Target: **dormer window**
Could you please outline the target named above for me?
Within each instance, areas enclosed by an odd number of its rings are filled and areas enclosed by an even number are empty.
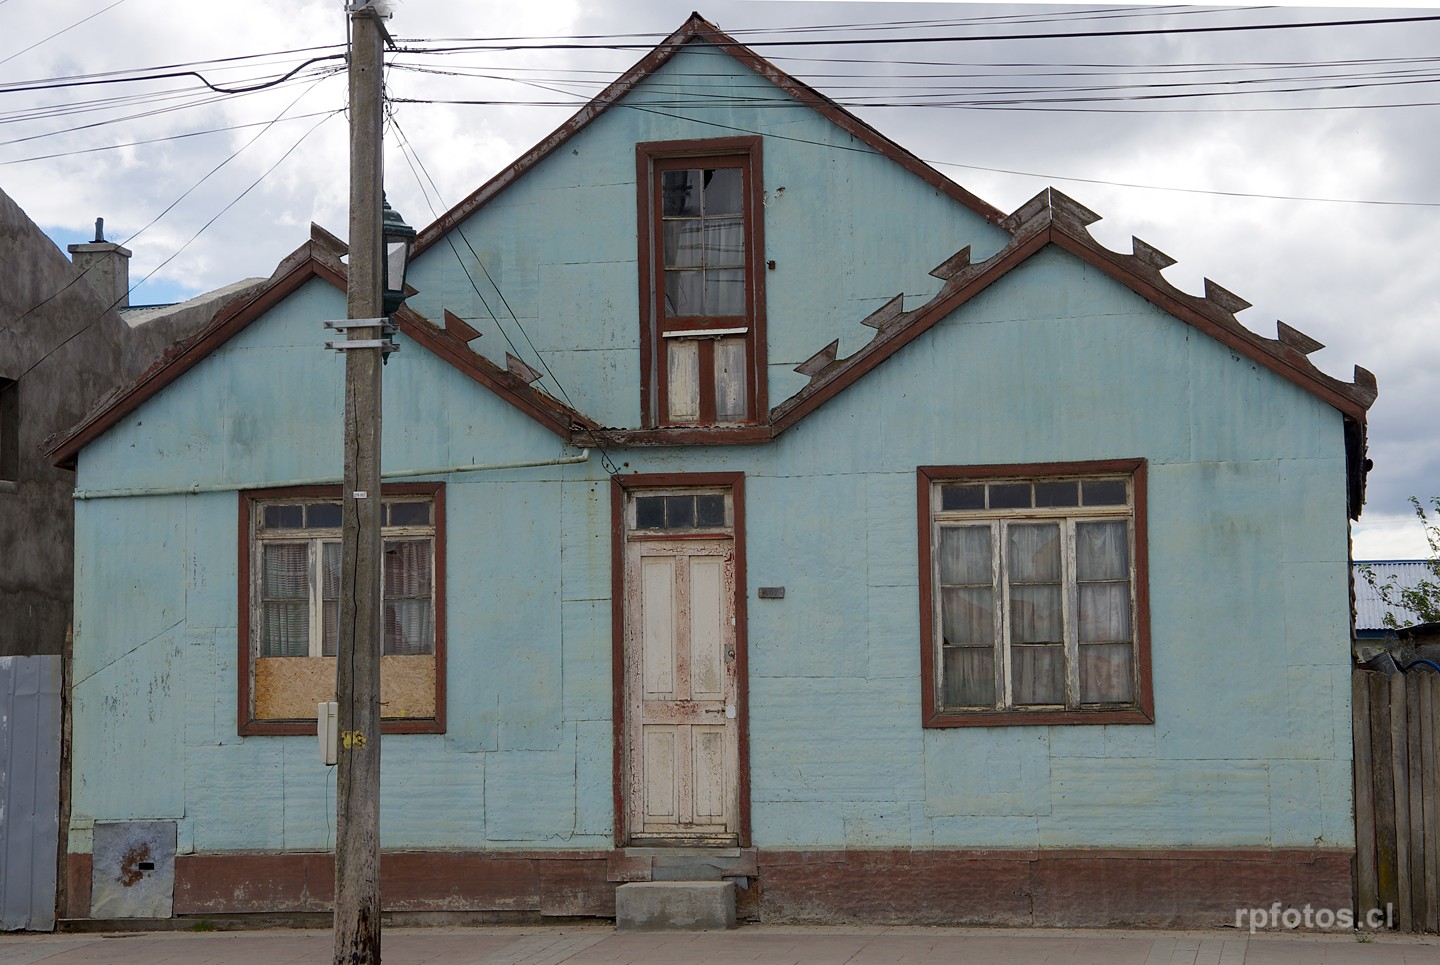
[[[764,418],[764,310],[760,192],[760,141],[758,137],[638,144],[643,375],[642,406],[646,426],[710,426],[754,423]]]

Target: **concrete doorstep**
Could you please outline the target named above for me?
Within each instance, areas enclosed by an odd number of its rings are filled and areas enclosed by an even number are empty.
[[[651,881],[622,884],[616,889],[616,926],[619,931],[707,930],[735,928],[735,885],[728,881]]]

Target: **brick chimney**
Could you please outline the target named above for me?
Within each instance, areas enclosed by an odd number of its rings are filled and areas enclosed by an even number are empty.
[[[132,252],[118,244],[105,241],[103,218],[96,218],[95,240],[90,243],[72,244],[67,247],[74,265],[84,273],[84,278],[105,304],[118,308],[128,307],[129,272],[128,265]]]

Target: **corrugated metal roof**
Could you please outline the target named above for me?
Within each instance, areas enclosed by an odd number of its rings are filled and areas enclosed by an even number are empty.
[[[1376,589],[1366,580],[1360,566],[1370,566],[1380,583],[1388,582],[1393,577],[1397,588],[1413,587],[1423,580],[1435,578],[1427,562],[1422,560],[1383,560],[1379,561],[1355,561],[1354,579],[1357,632],[1384,629],[1383,619],[1387,612],[1393,612],[1402,627],[1422,622],[1420,615],[1408,609],[1387,607]]]

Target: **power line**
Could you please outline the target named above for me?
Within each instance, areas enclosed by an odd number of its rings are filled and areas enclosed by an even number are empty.
[[[1088,113],[1121,115],[1232,113],[1277,113],[1354,111],[1432,107],[1440,106],[1440,101],[1410,101],[1395,103],[1304,105],[1269,107],[1214,107],[1172,108],[1139,106],[1135,108],[1067,106],[1084,104],[1177,99],[1220,95],[1176,94],[1127,97],[1059,99],[1030,98],[1005,100],[913,103],[873,101],[829,100],[837,106],[859,109],[891,109],[1037,111]],[[572,110],[588,102],[577,95],[576,99],[557,101],[522,100],[494,98],[461,99],[393,98],[393,102],[431,105],[551,108]],[[787,103],[779,100],[746,102],[739,100],[721,101],[715,100],[677,99],[672,101],[654,101],[650,106],[674,109],[727,109],[737,107],[784,110],[801,108],[806,105]]]
[[[68,157],[191,138],[273,124],[279,121],[291,121],[317,117],[323,114],[334,114],[344,112],[345,108],[336,108],[331,110],[290,116],[279,120],[253,122],[122,143],[102,145],[102,146],[1,161],[0,166],[23,163],[34,161]]]
[[[179,248],[93,318],[39,358],[17,376],[13,381],[19,381],[76,338],[90,329],[115,308],[131,293],[181,253],[206,230],[273,172],[284,161],[320,126],[328,120],[332,114],[324,117],[303,134],[288,150],[257,179],[209,220]],[[34,311],[69,289],[85,276],[88,270],[77,275],[61,289],[24,313],[2,332],[17,324]],[[136,231],[127,242],[140,234]]]
[[[277,168],[312,134],[338,112],[329,112],[308,130],[279,158],[235,198],[210,219],[173,253],[161,262],[138,282],[134,287],[141,285],[181,253],[207,229],[245,197]]]
[[[114,2],[100,10],[28,46],[5,58],[0,60],[0,65],[7,63],[11,60],[77,27],[127,1],[125,0],[114,0]]]
[[[73,81],[111,79],[124,79],[138,71],[149,73],[215,65],[220,70],[234,69],[223,65],[274,57],[287,57],[324,50],[343,49],[343,45],[330,44],[317,46],[201,60],[93,73],[34,79],[27,81],[0,82],[0,94],[19,89],[30,89],[30,85],[47,85]],[[137,76],[129,79],[141,80],[154,78],[146,76]]]
[[[156,91],[124,93],[115,96],[32,106],[0,114],[0,125],[26,123],[55,118],[112,111],[131,106],[158,105],[180,101],[179,107],[200,106],[225,100],[251,96],[251,94],[216,94],[189,86]],[[331,76],[342,68],[326,67],[312,73],[319,76]],[[308,74],[290,80],[280,86],[289,86],[306,82],[312,78]],[[144,113],[132,116],[139,118],[149,116]]]
[[[965,43],[1025,40],[1064,40],[1205,34],[1424,23],[1440,21],[1440,15],[1412,17],[1184,27],[1149,28],[1134,30],[1121,30],[913,37],[890,37],[878,42],[889,44]],[[397,47],[399,53],[431,54],[458,51],[530,51],[604,49],[620,50],[649,49],[650,44],[599,44],[565,43],[526,44],[482,42],[483,38],[458,38],[465,46],[449,48]],[[827,38],[791,40],[759,40],[753,46],[772,47],[843,46],[878,43],[872,38]],[[719,42],[712,45],[721,51],[746,45]],[[438,42],[406,39],[403,44]]]
[[[284,82],[312,64],[334,60],[343,60],[346,56],[343,52],[309,58],[296,67],[275,79],[245,87],[225,88],[213,83],[198,71],[190,70],[167,71],[135,76],[124,76],[89,79],[59,80],[51,82],[4,86],[0,93],[13,93],[93,86],[105,84],[145,82],[157,80],[184,77],[192,77],[213,91],[223,94],[243,94],[266,89]]]
[[[497,283],[491,276],[461,226],[457,225],[453,233],[458,234],[491,287],[499,297],[517,330],[521,333],[534,356],[554,384],[567,406],[573,411],[578,411],[561,382],[548,365],[543,355],[536,347]],[[416,177],[433,217],[438,219],[440,213],[431,202],[420,175],[421,170],[429,182],[437,200],[443,202],[441,192],[401,128],[392,116],[391,122],[401,140],[402,152]],[[517,359],[521,354],[482,294],[476,281],[455,245],[449,231],[444,236],[456,262],[466,275],[482,305],[495,323],[498,330]],[[602,466],[610,476],[619,476],[619,471],[602,442],[587,428],[586,433],[594,447],[599,449]]]
[[[0,147],[23,143],[68,133],[125,123],[135,120],[146,119],[199,106],[205,106],[222,101],[231,96],[244,96],[242,95],[204,95],[203,99],[184,104],[97,121],[56,131],[50,131],[0,142]],[[319,81],[336,75],[340,70],[322,73]],[[297,79],[290,83],[298,84],[310,79]]]
[[[234,151],[226,158],[214,167],[197,181],[188,188],[177,198],[167,206],[158,214],[145,225],[130,235],[123,241],[119,244],[128,245],[156,223],[178,205],[182,201],[197,189],[212,176],[227,165],[258,140],[262,136],[290,110],[296,103],[317,86],[321,81],[318,80],[293,100],[268,124],[252,138]],[[85,272],[82,272],[57,291],[30,308],[16,318],[14,322],[7,326],[6,330],[21,321],[48,303],[78,282],[84,276]],[[137,287],[150,277],[148,274],[143,280],[130,288],[132,290]],[[167,264],[175,256],[172,255],[161,264]],[[317,123],[316,127],[331,115],[327,114],[321,121]],[[293,146],[282,158],[289,156],[290,151],[294,150]],[[299,139],[302,141],[308,136],[308,132]],[[109,307],[113,308],[114,304],[118,304],[118,300]],[[205,226],[208,227],[209,223],[213,223],[214,218]],[[228,211],[230,206],[223,209]],[[251,189],[247,188],[245,194]],[[296,146],[301,142],[297,141]],[[187,247],[190,242],[186,242]],[[274,169],[273,165],[270,170]],[[316,128],[312,127],[312,131]],[[153,270],[150,274],[154,274]],[[85,328],[89,328],[88,324]],[[83,327],[80,331],[84,331]],[[241,197],[245,196],[242,193]],[[110,310],[107,307],[106,311]],[[191,241],[195,239],[192,237]],[[128,295],[128,289],[126,294]]]
[[[998,14],[963,18],[796,25],[777,27],[728,29],[725,34],[737,40],[775,35],[814,33],[837,30],[866,30],[874,32],[922,28],[949,28],[993,24],[1028,24],[1067,23],[1092,20],[1128,19],[1262,12],[1275,9],[1267,6],[1232,7],[1228,6],[1195,7],[1180,6],[1092,8],[1054,11]],[[553,35],[523,35],[479,37],[419,38],[398,38],[397,43],[494,44],[515,44],[525,41],[633,40],[637,42],[589,45],[597,49],[626,49],[654,47],[656,41],[670,36],[670,31],[569,35],[563,38]],[[762,38],[749,41],[757,46],[774,44]],[[827,44],[832,41],[818,40],[803,43]]]
[[[1398,201],[1290,196],[1164,186],[1052,175],[920,158],[924,164],[952,167],[1048,180],[1068,181],[1149,190],[1171,191],[1262,200],[1276,200],[1321,203],[1335,203],[1403,207],[1440,207],[1440,202],[1406,202]],[[625,108],[749,135],[758,135],[762,132],[741,127],[675,114],[645,106],[622,104]],[[771,132],[764,132],[763,137],[817,146],[830,150],[882,156],[872,148],[835,144]]]
[[[876,101],[886,93],[864,93],[872,89],[888,91],[892,86],[869,84],[831,87],[830,91],[853,90],[848,97],[826,95],[828,100],[849,107],[964,107],[1017,103],[1090,103],[1304,93],[1400,86],[1440,82],[1440,70],[1400,70],[1387,72],[1320,75],[1306,78],[1248,78],[1097,85],[945,85],[919,86],[911,84],[893,86],[913,93],[908,100]],[[677,105],[726,107],[739,106],[796,106],[790,97],[748,96],[704,91],[678,83],[647,85],[648,93],[675,96]],[[462,76],[520,84],[580,98],[586,95],[521,79],[491,76],[459,75],[452,72],[399,65],[396,69],[428,74]],[[1065,98],[1033,96],[1017,100],[1000,100],[1000,96],[1040,95],[1111,94],[1107,96]],[[515,101],[513,105],[560,106],[553,102]],[[474,103],[463,99],[430,99],[429,103]],[[562,79],[551,83],[592,86],[597,84]],[[1287,83],[1305,86],[1273,87]],[[1136,91],[1123,96],[1111,92]]]
[[[888,66],[943,67],[945,72],[858,74],[854,71],[836,72],[805,71],[805,78],[873,79],[890,81],[916,79],[1014,77],[1013,71],[1024,70],[1019,76],[1044,77],[1092,77],[1097,72],[1122,72],[1127,75],[1228,73],[1277,69],[1302,70],[1335,69],[1346,67],[1409,65],[1440,65],[1440,56],[1405,56],[1316,61],[1154,63],[1150,62],[1115,63],[1019,62],[986,62],[971,60],[948,62],[882,59],[778,58],[818,63],[856,63]],[[571,67],[538,67],[488,64],[482,67],[453,66],[448,69],[410,64],[393,64],[392,69],[441,75],[468,76],[516,80],[506,74],[550,74],[549,80],[604,87],[614,80],[614,70]],[[667,77],[682,79],[713,79],[713,75],[675,69],[667,72]],[[583,76],[554,76],[558,74]]]

